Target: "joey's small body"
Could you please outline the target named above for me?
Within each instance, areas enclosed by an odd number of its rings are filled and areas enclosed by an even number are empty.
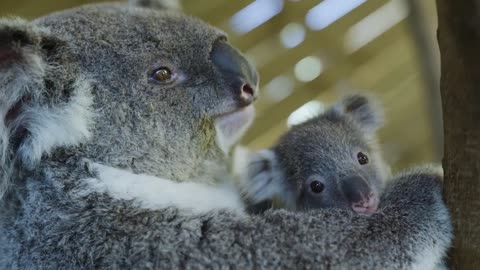
[[[372,97],[357,94],[346,97],[331,109],[317,116],[291,128],[287,133],[283,135],[275,146],[268,150],[261,151],[250,156],[250,160],[246,162],[247,171],[240,172],[243,190],[248,200],[255,203],[276,198],[288,208],[301,210],[305,209],[334,207],[351,209],[357,213],[368,214],[375,212],[378,207],[380,195],[386,180],[390,177],[389,168],[381,156],[375,133],[382,123],[381,111]]]

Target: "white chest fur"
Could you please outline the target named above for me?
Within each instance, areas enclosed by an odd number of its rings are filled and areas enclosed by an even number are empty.
[[[93,192],[106,193],[115,199],[124,200],[133,200],[139,207],[153,210],[162,208],[173,207],[192,212],[196,214],[209,212],[213,210],[228,209],[239,213],[243,213],[244,207],[239,194],[234,187],[227,184],[217,185],[211,185],[192,182],[175,182],[170,180],[143,174],[135,174],[129,171],[115,168],[95,163],[90,163],[90,169],[96,173],[96,178],[92,178],[86,179],[89,187],[89,192]]]

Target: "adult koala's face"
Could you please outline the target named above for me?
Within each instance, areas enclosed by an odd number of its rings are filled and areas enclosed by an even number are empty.
[[[256,71],[239,52],[230,45],[222,32],[198,20],[176,12],[157,10],[146,7],[136,7],[125,4],[104,4],[88,6],[53,14],[30,23],[19,20],[0,20],[0,85],[1,121],[3,133],[3,148],[13,148],[12,153],[29,166],[33,166],[54,149],[83,145],[75,151],[86,157],[117,166],[126,166],[138,171],[180,180],[196,176],[195,168],[205,160],[219,160],[239,138],[253,119],[254,111],[251,104],[257,97],[258,79]]]

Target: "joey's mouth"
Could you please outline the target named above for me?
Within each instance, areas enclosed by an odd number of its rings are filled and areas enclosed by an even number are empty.
[[[352,210],[357,213],[363,215],[371,215],[377,212],[379,205],[379,199],[377,195],[373,194],[370,196],[362,202],[361,203],[357,203],[352,205]]]
[[[218,146],[222,149],[223,152],[228,153],[230,149],[233,145],[237,143],[247,130],[253,121],[255,116],[255,109],[252,103],[251,105],[226,113],[217,116],[215,120],[216,138]]]

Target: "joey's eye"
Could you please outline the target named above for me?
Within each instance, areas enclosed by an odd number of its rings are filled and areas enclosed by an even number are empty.
[[[166,67],[162,67],[156,70],[155,70],[152,76],[152,79],[158,82],[165,83],[172,81],[173,77],[174,77],[170,69]]]
[[[365,154],[361,152],[360,151],[357,155],[357,159],[360,165],[364,165],[368,163],[369,161],[368,156]]]
[[[324,189],[324,184],[318,181],[312,181],[310,184],[310,188],[312,192],[317,193],[321,193]]]

